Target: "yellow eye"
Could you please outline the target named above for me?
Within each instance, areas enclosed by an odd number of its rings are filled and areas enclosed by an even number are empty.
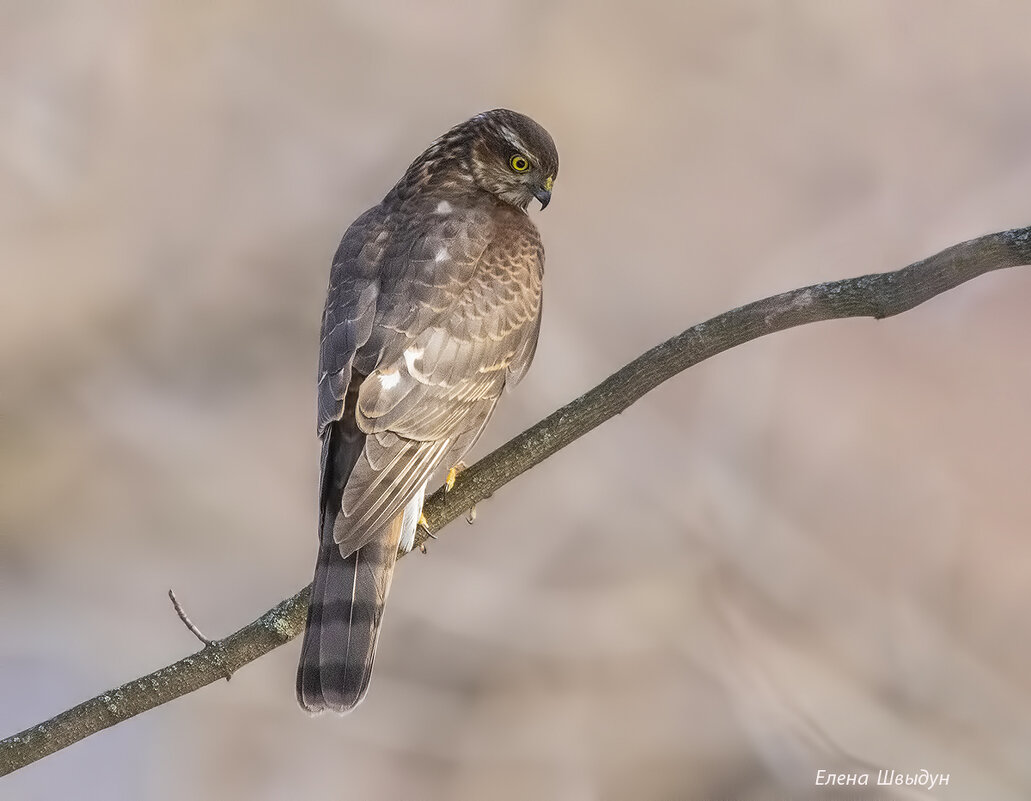
[[[515,172],[524,172],[528,170],[530,166],[528,159],[519,154],[514,154],[510,160],[510,165]]]

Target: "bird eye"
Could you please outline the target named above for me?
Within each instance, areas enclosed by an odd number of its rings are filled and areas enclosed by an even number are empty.
[[[514,154],[510,160],[510,165],[514,171],[521,173],[527,171],[530,165],[528,159],[520,154]]]

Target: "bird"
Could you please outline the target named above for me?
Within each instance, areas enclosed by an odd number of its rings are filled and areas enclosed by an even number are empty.
[[[480,113],[448,130],[415,159],[382,201],[358,217],[347,229],[333,258],[321,328],[317,392],[317,433],[321,443],[318,522],[319,548],[297,675],[296,692],[299,705],[310,713],[350,711],[364,699],[370,682],[382,618],[397,555],[412,549],[431,475],[450,467],[444,486],[451,487],[461,459],[481,435],[502,394],[524,376],[534,356],[540,331],[544,253],[539,231],[527,212],[534,199],[547,208],[558,171],[557,147],[547,130],[527,115],[501,108]]]

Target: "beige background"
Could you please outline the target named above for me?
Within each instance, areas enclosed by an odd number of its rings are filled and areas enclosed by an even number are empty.
[[[652,344],[722,310],[796,285],[898,267],[970,236],[1031,223],[1031,6],[1024,3],[519,2],[479,3],[79,2],[7,2],[0,31],[0,415],[0,735],[8,735],[96,693],[174,660],[196,647],[164,597],[173,586],[201,627],[214,637],[232,631],[309,580],[315,545],[313,395],[317,332],[330,255],[348,222],[382,196],[412,158],[446,127],[500,104],[531,113],[554,133],[563,161],[552,207],[538,218],[548,250],[545,319],[535,369],[504,405],[477,450],[480,454],[588,388]],[[370,697],[352,717],[308,720],[293,702],[296,641],[220,683],[105,732],[0,782],[3,798],[706,799],[837,798],[812,784],[817,771],[881,767],[952,775],[930,798],[1017,800],[1031,795],[1031,567],[1030,270],[1014,270],[981,279],[898,319],[810,326],[750,344],[687,372],[482,504],[475,528],[456,522],[430,551],[399,566]]]

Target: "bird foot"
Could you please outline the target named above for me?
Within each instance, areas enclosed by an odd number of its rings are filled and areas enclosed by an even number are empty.
[[[455,466],[450,469],[446,477],[444,484],[445,493],[452,490],[458,475],[466,469],[468,468],[464,461],[459,461]]]
[[[453,488],[458,475],[469,467],[463,461],[459,461],[448,473],[444,483],[444,488],[445,494]],[[465,519],[470,525],[473,524],[476,518],[476,506],[474,505],[467,511]]]
[[[422,528],[428,538],[433,539],[438,539],[436,534],[430,531],[428,521],[424,514],[420,514],[420,517],[417,523],[417,527]],[[417,546],[422,554],[426,554],[427,552],[425,541]]]
[[[424,514],[420,514],[420,517],[418,521],[417,526],[422,528],[425,532],[428,537],[433,539],[437,539],[437,537],[434,533],[430,531],[428,521]]]

